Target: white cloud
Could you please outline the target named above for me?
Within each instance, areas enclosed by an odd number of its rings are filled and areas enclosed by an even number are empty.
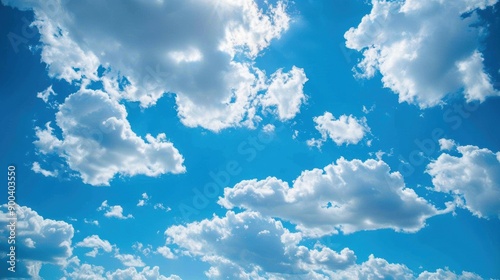
[[[374,105],[373,105],[368,109],[369,108],[365,108],[367,107],[363,105],[362,110],[363,113],[368,114],[374,111],[376,107],[375,103]]]
[[[345,144],[347,145],[359,143],[370,130],[366,122],[366,118],[357,119],[351,115],[341,115],[338,120],[329,112],[325,112],[324,115],[315,117],[313,119],[316,124],[315,128],[321,133],[322,137],[321,139],[311,139],[306,142],[310,146],[316,146],[320,148],[322,144],[329,138],[339,146]]]
[[[132,218],[134,217],[130,214],[129,214],[125,216],[123,214],[123,207],[119,205],[116,205],[112,206],[108,205],[107,200],[105,200],[97,210],[100,211],[106,211],[104,214],[105,217],[111,218],[126,219]]]
[[[443,152],[439,157],[428,165],[426,172],[432,176],[432,181],[435,191],[454,194],[459,200],[464,199],[465,207],[475,215],[479,217],[500,217],[500,152],[495,153],[488,149],[470,145],[466,146],[455,146],[460,156],[454,156]]]
[[[484,65],[483,63],[484,59],[482,54],[477,49],[472,55],[465,60],[459,62],[457,66],[462,78],[462,82],[464,86],[464,93],[468,101],[478,100],[482,102],[489,96],[496,96],[500,95],[499,91],[494,89],[493,85],[491,81],[491,77],[484,71]]]
[[[306,141],[306,144],[311,147],[315,147],[319,149],[321,149],[322,146],[325,141],[322,140],[324,139],[319,139],[311,138]]]
[[[100,266],[96,266],[88,264],[82,264],[82,265],[76,268],[75,268],[70,272],[65,272],[65,276],[70,278],[68,279],[83,280],[105,280],[107,279],[103,277],[104,270],[105,272],[104,267]]]
[[[273,133],[275,130],[275,126],[271,124],[267,124],[262,127],[262,131],[266,133]]]
[[[145,205],[145,200],[139,200],[139,201],[136,206],[141,207]]]
[[[484,69],[480,40],[484,35],[484,29],[479,25],[480,21],[475,9],[484,9],[495,4],[498,0],[458,0],[451,3],[437,0],[427,1],[410,0],[402,1],[390,1],[372,0],[371,14],[365,15],[358,26],[347,31],[345,35],[347,47],[362,52],[364,57],[358,65],[358,77],[373,78],[377,70],[381,73],[383,85],[398,94],[400,102],[416,103],[423,108],[438,105],[449,94],[462,90],[468,101],[478,100],[484,101],[486,97],[500,94],[494,89],[490,78]]]
[[[385,259],[377,258],[372,255],[370,255],[368,260],[361,264],[357,264],[346,269],[341,271],[335,271],[330,275],[331,279],[393,279],[410,280],[415,278],[412,271],[404,265],[400,264],[395,264],[387,262]]]
[[[49,101],[50,96],[53,95],[53,96],[57,95],[52,88],[52,85],[46,89],[41,92],[38,92],[36,97],[41,99],[46,103],[50,102]]]
[[[39,128],[40,127],[35,127],[35,134],[37,139],[34,143],[39,149],[42,154],[48,154],[56,152],[61,146],[63,142],[58,139],[58,138],[54,136],[53,132],[54,132],[53,128],[51,126],[51,122],[47,122],[45,125],[45,129]]]
[[[90,5],[85,1],[74,3],[59,1],[46,5],[37,2],[3,0],[5,4],[24,10],[33,9],[35,13],[35,25],[41,34],[42,50],[42,61],[48,64],[49,75],[72,82],[89,79],[102,80],[106,92],[118,100],[139,101],[143,107],[151,106],[167,92],[175,93],[179,118],[186,126],[200,126],[215,131],[234,126],[253,127],[258,118],[255,112],[261,107],[276,105],[279,119],[291,119],[298,111],[303,100],[302,85],[306,80],[303,70],[295,67],[287,74],[278,69],[268,80],[266,74],[254,65],[255,58],[276,39],[280,38],[289,27],[290,18],[285,2],[277,1],[274,5],[251,0],[229,1],[171,1],[102,3],[98,5]],[[97,77],[98,66],[106,68],[103,77]],[[122,83],[124,77],[128,82]]]
[[[135,267],[130,267],[124,270],[119,269],[113,272],[106,273],[108,280],[134,279],[143,280],[182,280],[178,275],[172,275],[168,277],[161,275],[159,271],[159,267],[154,265],[153,269],[146,265],[141,272],[137,271]]]
[[[355,263],[356,258],[353,252],[347,248],[337,252],[319,245],[312,249],[298,244],[302,239],[301,234],[289,232],[280,222],[273,219],[264,217],[257,212],[245,212],[237,214],[229,210],[224,217],[220,218],[215,216],[210,220],[206,219],[199,222],[195,222],[185,225],[172,226],[166,230],[167,241],[179,246],[182,253],[199,258],[213,266],[205,273],[209,278],[216,279],[280,279],[308,273],[313,270],[319,273],[330,270],[343,269]],[[268,234],[258,234],[266,230]]]
[[[46,177],[56,177],[58,173],[57,170],[53,171],[46,170],[42,168],[41,167],[39,163],[35,161],[36,162],[33,162],[31,170],[35,172],[35,173],[39,173]]]
[[[109,271],[105,272],[105,268],[101,266],[97,266],[89,264],[82,264],[81,266],[73,267],[71,272],[65,272],[65,276],[70,279],[79,280],[122,280],[126,279],[143,280],[182,280],[178,275],[172,275],[168,277],[161,275],[159,271],[159,267],[157,266],[152,267],[146,266],[141,271],[137,271],[136,267],[130,267],[126,269],[118,269],[114,271]]]
[[[95,258],[99,252],[98,248],[93,248],[92,251],[90,251],[86,253],[85,252],[85,256],[91,257]]]
[[[174,51],[169,53],[170,58],[172,58],[177,64],[185,62],[196,62],[201,61],[203,57],[201,53],[198,49],[195,49],[191,48],[191,49],[184,51]]]
[[[140,242],[137,242],[131,247],[137,251],[142,253],[143,255],[148,256],[150,254],[152,250],[152,246],[149,244],[145,246]]]
[[[39,275],[42,265],[42,262],[36,261],[25,261],[27,262],[23,262],[26,266],[27,272],[30,277],[30,279],[40,280],[42,279]],[[19,275],[19,270],[17,272]]]
[[[109,218],[109,217],[113,217],[121,219],[126,219],[134,217],[130,214],[126,215],[128,216],[123,216],[123,209],[121,206],[117,205],[115,206],[111,206],[110,208],[104,215]]]
[[[298,68],[294,66],[290,72],[283,74],[281,69],[274,73],[271,77],[272,82],[269,86],[265,95],[262,99],[262,104],[267,107],[276,107],[276,112],[280,120],[288,120],[294,118],[296,114],[300,111],[301,104],[305,101],[306,97],[303,91],[303,86],[308,79],[307,78],[303,69]]]
[[[165,258],[170,259],[174,259],[175,257],[175,256],[169,247],[165,246],[162,246],[157,248],[156,253],[160,254],[161,255]]]
[[[68,259],[72,254],[72,247],[71,247],[74,230],[73,226],[63,221],[58,221],[50,219],[46,219],[30,208],[25,206],[17,206],[16,211],[17,216],[16,235],[18,242],[16,242],[16,252],[24,252],[16,257],[18,261],[16,268],[19,278],[26,274],[26,278],[37,279],[39,270],[43,264],[48,263],[64,266],[68,263]],[[7,245],[8,229],[8,225],[11,221],[10,211],[8,211],[8,205],[0,205],[0,244]],[[6,254],[0,254],[0,260],[4,263]]]
[[[441,138],[443,139],[439,139],[440,150],[442,151],[445,150],[452,150],[456,145],[456,144],[453,140],[449,139]]]
[[[264,215],[272,217],[278,217],[296,224],[298,229],[307,235],[318,236],[340,232],[351,233],[356,231],[389,228],[397,231],[416,232],[425,226],[426,219],[433,216],[451,211],[452,207],[451,202],[445,210],[438,210],[423,198],[418,196],[413,189],[406,187],[402,176],[397,172],[390,173],[390,168],[384,161],[370,159],[363,162],[356,159],[351,161],[342,158],[322,169],[305,170],[294,182],[292,188],[287,183],[273,177],[269,177],[264,180],[246,180],[237,184],[232,188],[225,188],[223,197],[219,199],[218,203],[229,209],[237,207],[254,211],[258,211]]]
[[[121,261],[123,265],[127,266],[128,267],[141,267],[145,266],[145,265],[139,256],[137,256],[129,254],[122,254],[116,253],[115,256],[115,258]]]
[[[458,275],[451,271],[447,269],[437,269],[436,272],[431,272],[425,271],[420,274],[417,279],[418,280],[482,280],[483,278],[478,275],[474,273],[464,271],[461,275]]]
[[[117,174],[128,176],[139,174],[150,176],[157,176],[167,173],[181,173],[186,171],[183,165],[184,159],[177,149],[166,138],[165,134],[159,134],[156,138],[147,133],[145,141],[133,132],[127,119],[127,113],[124,106],[112,99],[102,91],[81,90],[65,99],[65,103],[59,106],[59,111],[56,115],[56,121],[63,134],[60,138],[54,135],[52,128],[48,122],[45,129],[35,128],[37,139],[34,143],[43,154],[55,153],[66,159],[70,168],[80,173],[83,182],[93,185],[109,185],[110,180]]]
[[[85,218],[84,221],[84,223],[88,224],[92,224],[98,226],[99,226],[99,222],[97,220],[93,220]]]
[[[87,256],[94,257],[98,254],[99,249],[101,249],[106,252],[108,252],[108,253],[112,251],[113,247],[107,240],[103,240],[97,235],[93,235],[91,236],[85,237],[83,241],[79,242],[74,246],[79,247],[83,247],[90,248],[94,249],[86,254]]]
[[[32,241],[34,240],[30,238],[26,238],[25,240],[24,238],[24,242],[26,246],[26,247],[31,248],[35,248],[35,246],[36,242],[34,241]]]
[[[379,150],[376,152],[375,153],[371,152],[367,153],[371,156],[375,156],[377,159],[378,160],[382,160],[384,156],[393,156],[393,150],[392,147],[389,153],[388,153],[381,150]]]
[[[143,193],[141,197],[143,198],[139,200],[136,206],[141,207],[146,205],[149,199],[149,195],[148,197],[147,193]]]
[[[219,48],[234,56],[239,52],[244,52],[244,54],[250,57],[256,57],[263,49],[267,47],[274,38],[279,38],[281,33],[289,28],[290,17],[286,12],[286,4],[279,0],[274,7],[272,5],[266,8],[269,10],[267,15],[262,13],[254,1],[247,0],[241,1],[221,1],[217,5],[219,16],[223,16],[223,12],[237,12],[235,16],[239,18],[236,22],[231,22],[225,27],[225,38]],[[229,7],[237,10],[231,10],[225,11],[221,10]],[[243,13],[239,12],[239,8],[243,10]]]
[[[215,216],[211,219],[206,219],[184,225],[171,226],[166,230],[167,242],[177,245],[181,253],[188,257],[195,258],[207,263],[211,266],[204,274],[210,279],[276,279],[324,280],[333,279],[416,279],[414,272],[403,264],[391,263],[384,259],[370,255],[367,260],[361,263],[356,263],[357,258],[353,251],[347,248],[337,252],[317,242],[311,249],[300,244],[304,240],[301,233],[294,233],[285,228],[280,222],[272,218],[265,217],[257,212],[244,212],[236,214],[231,211],[227,211],[224,217]],[[418,279],[479,279],[477,275],[467,272],[458,275],[448,270],[439,269],[435,272],[422,272]]]
[[[275,108],[278,119],[287,120],[296,115],[305,99],[302,86],[307,80],[303,70],[294,66],[286,73],[280,69],[269,76],[255,65],[255,58],[287,29],[291,20],[284,2],[278,1],[274,4],[263,3],[259,5],[253,0],[229,1],[158,1],[154,3],[102,3],[98,5],[86,5],[85,1],[77,3],[58,1],[47,4],[31,1],[14,1],[4,0],[3,3],[24,10],[34,10],[34,25],[40,33],[42,61],[48,65],[49,76],[64,80],[82,87],[79,91],[69,96],[56,115],[56,124],[62,132],[58,138],[48,122],[46,129],[36,128],[37,139],[35,143],[43,154],[55,152],[66,160],[69,167],[78,172],[84,182],[93,185],[108,185],[115,175],[130,176],[140,174],[155,176],[167,173],[179,174],[185,171],[182,157],[162,132],[156,138],[148,135],[143,139],[132,132],[122,101],[138,102],[144,107],[153,106],[166,92],[175,94],[178,116],[183,124],[189,127],[200,126],[215,132],[230,127],[255,127],[267,107]],[[96,113],[87,114],[78,107],[80,101],[85,108],[96,107]],[[92,90],[88,88],[93,80],[102,83],[102,90]],[[50,90],[39,94],[44,99]],[[99,66],[105,70],[97,75]],[[166,28],[159,31],[158,25]]]
[[[182,95],[177,95],[176,100],[178,107],[178,114],[183,124],[190,127],[200,126],[215,131],[219,131],[227,127],[244,126],[251,128],[255,128],[255,123],[263,119],[258,114],[258,108],[273,112],[279,119],[283,121],[291,119],[300,111],[300,106],[305,100],[305,96],[303,92],[303,84],[308,80],[302,68],[293,67],[288,73],[283,73],[281,69],[272,75],[267,79],[264,72],[254,67],[248,69],[240,65],[241,66],[237,66],[240,77],[227,77],[238,84],[232,96],[227,98],[223,103],[223,105],[214,107],[209,103],[196,103]],[[266,92],[261,95],[260,92]]]
[[[162,204],[164,203],[156,203],[153,208],[156,210],[159,209],[163,210],[167,212],[171,211],[171,208],[170,207],[166,207]]]

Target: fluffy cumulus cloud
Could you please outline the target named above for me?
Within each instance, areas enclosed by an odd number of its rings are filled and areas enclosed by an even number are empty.
[[[71,245],[74,232],[73,226],[63,221],[58,221],[44,218],[35,211],[28,207],[24,206],[18,206],[16,212],[17,216],[16,233],[16,253],[18,262],[16,266],[17,269],[16,276],[30,278],[37,278],[42,265],[48,263],[63,266],[68,263],[68,259],[72,254],[72,249]],[[10,252],[7,238],[9,235],[9,230],[8,226],[11,221],[7,205],[0,205],[0,250],[0,260],[3,262],[1,268],[7,272],[6,263],[6,252]]]
[[[437,269],[436,272],[431,272],[425,271],[420,274],[417,279],[418,280],[443,280],[447,279],[452,280],[479,280],[484,279],[478,275],[477,274],[465,271],[460,274],[457,275],[457,274],[447,269]]]
[[[141,258],[138,256],[137,256],[130,254],[121,254],[117,252],[115,255],[115,258],[121,261],[123,265],[127,266],[128,267],[144,267],[145,265]]]
[[[480,25],[476,9],[484,9],[495,4],[498,0],[459,0],[450,2],[441,0],[421,1],[416,0],[392,1],[373,0],[371,13],[363,17],[357,28],[352,28],[345,33],[346,47],[362,52],[363,58],[358,65],[358,77],[373,78],[377,70],[381,73],[383,85],[398,94],[400,102],[416,103],[423,108],[440,104],[446,96],[462,90],[466,99],[484,101],[487,96],[499,95],[499,91],[493,87],[490,76],[485,72],[480,44],[481,37],[486,33]]]
[[[291,71],[287,73],[284,73],[280,70],[273,74],[271,78],[271,83],[268,88],[267,94],[263,96],[262,104],[267,107],[276,107],[276,111],[277,115],[280,120],[286,120],[294,118],[299,111],[301,105],[306,98],[303,92],[303,85],[308,80],[303,69],[293,67]]]
[[[108,253],[112,251],[113,247],[107,240],[103,240],[97,235],[93,235],[85,238],[80,242],[79,242],[74,246],[79,247],[92,248],[92,251],[86,253],[87,256],[94,257],[98,254],[99,250],[103,250],[104,252],[108,252]]]
[[[368,260],[360,264],[352,266],[345,270],[336,272],[332,275],[331,279],[394,279],[409,280],[414,279],[412,271],[404,265],[400,264],[393,264],[386,261],[385,259],[377,258],[372,255],[370,255]]]
[[[2,0],[6,4],[25,10],[33,10],[35,14],[34,24],[40,32],[42,62],[47,63],[49,75],[72,82],[83,80],[100,80],[107,93],[117,99],[138,102],[144,107],[151,106],[166,93],[176,93],[178,115],[186,126],[200,126],[215,131],[234,126],[245,126],[252,127],[259,118],[256,113],[261,107],[275,106],[278,119],[290,119],[297,113],[304,98],[302,86],[307,80],[303,69],[293,67],[287,72],[279,70],[269,76],[255,66],[254,59],[287,29],[291,20],[285,1],[261,2],[250,0],[227,1],[193,0],[186,1],[176,0],[145,2],[132,2],[114,1],[102,3],[51,1],[41,3],[37,1],[18,1]],[[105,69],[104,74],[98,71],[100,66]]]
[[[275,126],[272,124],[267,124],[262,127],[262,131],[266,133],[274,133],[275,129]]]
[[[100,211],[105,211],[104,216],[109,218],[126,219],[133,218],[132,214],[127,214],[126,217],[123,213],[123,207],[119,205],[109,205],[107,201],[108,200],[104,200],[97,210]]]
[[[157,248],[156,253],[160,254],[162,256],[167,259],[174,259],[175,257],[175,256],[169,247],[165,246],[162,246]]]
[[[167,173],[181,173],[186,171],[183,165],[184,159],[177,149],[166,138],[165,134],[160,134],[154,137],[148,133],[145,140],[134,133],[127,119],[127,113],[124,106],[119,103],[104,92],[83,89],[69,96],[59,108],[59,112],[56,115],[56,124],[61,130],[61,136],[56,136],[54,130],[48,122],[44,128],[36,128],[36,138],[35,144],[43,155],[54,153],[66,159],[69,167],[73,170],[78,171],[83,182],[93,185],[109,185],[110,180],[117,174],[128,176],[139,174],[150,176],[156,176]]]
[[[443,153],[435,160],[430,163],[427,167],[427,173],[431,175],[435,191],[453,194],[458,198],[459,205],[464,206],[475,215],[479,217],[495,217],[500,218],[500,152],[494,152],[488,149],[470,145],[464,146],[458,146],[453,150],[458,152],[458,155]]]
[[[211,219],[206,219],[184,225],[172,226],[166,230],[167,242],[179,247],[179,252],[184,255],[202,260],[211,266],[204,274],[210,279],[281,279],[325,280],[332,279],[409,279],[482,279],[477,275],[467,272],[458,275],[448,270],[439,269],[435,272],[425,271],[418,276],[403,264],[390,263],[384,259],[370,255],[367,261],[356,263],[357,258],[354,252],[348,248],[337,252],[317,242],[312,248],[301,245],[304,239],[301,233],[294,233],[283,227],[282,223],[273,218],[265,217],[257,212],[250,212],[246,211],[237,214],[229,210],[224,217],[215,216]]]
[[[257,212],[245,212],[237,214],[229,210],[224,218],[216,217],[210,220],[205,220],[184,225],[172,226],[166,230],[167,241],[178,246],[180,251],[188,255],[198,257],[212,266],[205,274],[212,279],[277,279],[303,276],[307,278],[307,274],[314,270],[321,272],[329,270],[342,269],[354,264],[356,259],[353,252],[346,248],[338,253],[328,248],[319,245],[312,249],[299,245],[302,238],[300,233],[292,233],[284,227],[280,222],[273,219],[264,217]]]
[[[347,145],[359,143],[370,130],[366,122],[366,118],[357,119],[351,115],[341,115],[338,120],[329,112],[325,112],[324,115],[315,117],[313,119],[316,124],[315,128],[320,132],[322,136],[321,139],[315,139],[313,138],[307,141],[308,146],[317,146],[318,148],[329,138],[339,146],[345,144]]]
[[[441,138],[443,139],[439,139],[438,143],[439,143],[441,152],[442,151],[445,150],[449,150],[453,149],[456,145],[456,144],[453,140],[449,139]]]
[[[118,269],[114,271],[109,271],[105,272],[105,268],[101,266],[97,266],[88,264],[83,264],[79,266],[74,266],[69,269],[70,271],[66,271],[63,279],[86,280],[120,280],[124,279],[145,280],[182,280],[178,275],[172,275],[168,277],[160,274],[158,266],[151,267],[147,266],[140,271],[133,267],[130,267],[126,269]]]
[[[201,127],[214,131],[230,127],[254,127],[269,110],[280,120],[288,120],[296,115],[305,99],[303,85],[307,80],[304,70],[294,66],[286,70],[278,69],[270,75],[256,66],[255,58],[288,29],[291,19],[287,11],[287,4],[282,1],[258,3],[254,0],[222,1],[196,0],[184,1],[178,0],[143,2],[114,1],[101,3],[54,1],[19,1],[1,0],[5,4],[23,10],[34,11],[34,25],[40,34],[41,59],[47,66],[49,76],[82,86],[80,90],[72,95],[59,107],[55,127],[37,128],[37,143],[42,153],[55,152],[65,158],[70,168],[78,172],[84,182],[94,185],[107,185],[115,175],[133,176],[139,174],[154,176],[166,173],[184,173],[183,158],[164,135],[140,137],[135,135],[126,119],[125,107],[119,102],[138,102],[143,107],[153,106],[166,92],[175,94],[177,113],[183,124],[190,127]],[[49,87],[37,95],[47,103],[54,91]],[[52,134],[53,129],[63,130],[59,138]],[[82,101],[83,107],[73,106]],[[97,107],[94,112],[89,107]]]
[[[291,188],[288,183],[273,177],[269,177],[263,180],[244,180],[233,187],[224,189],[224,196],[220,198],[218,203],[229,209],[237,207],[259,212],[267,216],[278,217],[294,223],[300,231],[307,235],[318,236],[340,232],[351,233],[356,231],[389,228],[399,231],[415,232],[424,227],[427,218],[450,211],[452,207],[451,203],[443,210],[439,210],[423,198],[418,196],[413,189],[406,187],[402,176],[397,172],[390,173],[390,168],[384,161],[368,159],[364,162],[356,159],[351,161],[341,158],[335,162],[323,168],[304,171],[294,182]]]
[[[368,260],[360,264],[357,264],[341,271],[337,271],[331,275],[331,279],[367,279],[372,280],[379,279],[418,280],[479,280],[483,278],[476,274],[470,272],[464,271],[460,274],[457,274],[447,269],[438,269],[434,272],[425,271],[416,276],[414,272],[410,270],[406,265],[390,263],[387,260],[370,255]]]
[[[92,250],[84,255],[91,257],[95,257],[99,252],[101,250],[107,253],[111,253],[114,249],[113,257],[120,261],[124,266],[131,267],[142,267],[146,265],[142,260],[141,257],[130,254],[121,254],[119,249],[115,245],[111,245],[108,240],[103,240],[97,235],[94,235],[86,237],[81,241],[74,246],[79,247],[92,248]],[[146,248],[142,251],[143,247],[142,243],[139,243],[133,246],[135,248],[146,255],[148,254],[150,249]]]
[[[104,267],[100,266],[96,266],[88,264],[82,264],[81,266],[75,267],[70,268],[71,272],[69,272],[65,271],[65,277],[61,279],[64,280],[71,279],[86,280],[103,280],[107,279],[103,277],[104,269]]]
[[[58,172],[57,170],[53,171],[43,169],[40,164],[39,162],[33,162],[31,170],[35,172],[41,174],[46,177],[56,177]]]

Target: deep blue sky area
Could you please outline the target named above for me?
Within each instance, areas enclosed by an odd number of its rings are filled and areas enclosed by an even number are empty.
[[[453,279],[500,278],[500,128],[500,104],[499,3],[461,0],[450,6],[437,1],[319,1],[167,1],[129,3],[110,1],[79,7],[55,1],[47,4],[3,0],[0,6],[0,99],[1,109],[0,166],[7,174],[8,166],[15,166],[17,228],[15,234],[16,272],[9,270],[9,241],[8,178],[4,178],[0,192],[0,242],[0,279],[119,279],[212,279],[428,279]],[[446,57],[437,55],[441,42],[449,42]],[[478,20],[468,25],[462,13],[472,13]],[[429,70],[442,69],[438,77],[428,76]],[[93,20],[99,30],[84,25]]]

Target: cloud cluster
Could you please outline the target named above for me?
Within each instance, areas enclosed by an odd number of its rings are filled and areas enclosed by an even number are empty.
[[[331,234],[340,231],[347,233],[363,230],[370,230],[388,228],[398,231],[415,232],[424,227],[427,218],[450,211],[451,207],[444,210],[439,210],[423,198],[418,196],[413,189],[406,187],[402,176],[396,172],[391,173],[390,168],[384,161],[370,159],[363,162],[357,159],[349,161],[341,157],[335,162],[323,168],[303,171],[301,175],[293,181],[293,186],[274,177],[269,177],[263,180],[244,180],[233,187],[224,189],[224,196],[217,202],[228,209],[241,208],[253,211],[257,211],[267,216],[280,218],[292,222],[302,232],[307,235],[316,236]]]
[[[191,223],[185,226],[181,225],[171,227],[166,230],[167,240],[176,245],[186,254],[198,257],[212,266],[205,274],[212,279],[272,279],[273,276],[282,275],[292,276],[306,274],[313,270],[332,270],[344,268],[354,263],[356,259],[353,252],[346,248],[339,253],[320,245],[312,250],[298,244],[302,239],[301,234],[289,232],[280,222],[273,219],[264,217],[256,212],[245,212],[237,214],[229,210],[224,218],[214,217],[214,219]]]
[[[338,120],[329,112],[325,112],[323,115],[312,118],[316,124],[315,128],[320,132],[322,136],[321,139],[315,139],[313,138],[307,141],[307,145],[320,148],[325,141],[329,138],[339,146],[346,144],[346,145],[359,143],[370,130],[366,122],[366,118],[357,119],[351,115],[341,115]]]
[[[105,268],[101,266],[97,266],[88,264],[82,264],[82,265],[72,268],[70,272],[65,272],[65,276],[64,280],[68,279],[81,280],[119,280],[123,279],[146,280],[181,280],[180,276],[174,275],[167,277],[160,274],[158,266],[151,267],[147,266],[142,269],[142,271],[137,271],[137,269],[133,267],[130,267],[126,269],[118,269],[114,271],[109,271],[105,272]]]
[[[139,102],[144,107],[152,106],[166,93],[175,93],[178,113],[182,122],[188,126],[199,126],[216,131],[229,127],[238,126],[252,127],[260,118],[256,115],[258,108],[270,106],[277,108],[276,113],[279,119],[290,119],[298,113],[300,105],[305,99],[302,86],[307,80],[303,69],[294,67],[288,72],[278,70],[268,78],[265,72],[255,67],[255,58],[276,39],[289,28],[290,19],[286,3],[280,0],[272,4],[266,2],[259,5],[255,0],[222,1],[194,0],[185,1],[177,0],[146,2],[130,2],[114,1],[103,3],[51,1],[47,4],[34,1],[17,1],[3,0],[3,3],[24,10],[33,10],[35,15],[34,25],[40,33],[41,58],[48,66],[49,75],[70,82],[76,82],[88,80],[101,81],[106,92],[115,99]],[[104,69],[104,73],[99,73],[99,67]]]
[[[175,257],[174,253],[173,253],[169,247],[165,246],[162,246],[157,248],[156,253],[160,254],[162,256],[167,259],[174,259]]]
[[[93,235],[85,238],[74,246],[77,247],[92,248],[92,251],[86,253],[85,255],[89,257],[96,257],[100,250],[104,252],[109,253],[114,252],[113,256],[121,262],[124,266],[129,267],[143,267],[146,265],[139,256],[131,254],[121,254],[119,248],[116,247],[116,245],[112,245],[109,241],[101,239],[98,235]],[[150,249],[148,248],[143,249],[142,243],[138,243],[132,247],[147,255]]]
[[[66,160],[71,169],[78,172],[85,183],[93,185],[108,185],[115,175],[133,176],[139,174],[150,176],[184,172],[183,158],[162,133],[155,137],[148,135],[145,140],[135,134],[126,119],[127,114],[121,102],[138,102],[143,107],[153,106],[166,93],[175,94],[176,109],[181,122],[188,127],[201,127],[217,132],[228,127],[242,127],[255,128],[269,110],[280,120],[289,120],[295,117],[306,97],[302,89],[308,78],[303,69],[293,66],[287,71],[280,69],[269,75],[255,65],[255,58],[288,29],[291,19],[287,11],[287,4],[281,0],[271,4],[267,2],[258,4],[253,0],[223,1],[194,0],[184,1],[176,0],[147,2],[132,2],[114,1],[103,3],[52,1],[47,2],[2,0],[4,4],[23,10],[34,11],[34,25],[40,34],[41,59],[47,66],[49,76],[80,86],[80,90],[70,95],[58,109],[55,129],[63,130],[60,138],[52,134],[53,129],[47,125],[46,129],[36,128],[37,145],[43,153],[55,152]],[[55,91],[50,87],[36,95],[47,103]],[[95,106],[96,111],[86,111]]]
[[[17,216],[16,235],[16,254],[19,261],[17,265],[18,275],[26,274],[26,276],[37,278],[42,264],[47,263],[56,264],[62,266],[66,265],[72,254],[72,239],[74,234],[74,230],[73,226],[63,221],[58,221],[44,218],[35,211],[28,207],[24,206],[18,206],[16,212]],[[8,227],[11,217],[9,213],[7,205],[0,205],[0,252],[9,252],[8,247],[7,236],[9,236]],[[6,254],[0,253],[0,259],[2,262],[2,269],[7,270],[4,266]]]
[[[117,174],[128,176],[143,174],[149,176],[157,176],[167,173],[185,173],[184,160],[182,156],[172,143],[166,140],[165,134],[160,134],[155,137],[146,134],[146,141],[134,133],[127,119],[127,113],[124,106],[120,104],[101,91],[87,90],[83,89],[66,98],[65,102],[59,107],[59,111],[56,115],[56,123],[62,132],[60,137],[56,136],[53,128],[48,122],[45,128],[36,127],[36,139],[34,143],[42,154],[54,153],[66,159],[70,168],[80,173],[83,182],[93,185],[109,185],[110,180]]]
[[[364,57],[358,65],[357,77],[372,78],[378,70],[381,74],[383,85],[399,95],[399,101],[418,104],[422,108],[438,105],[448,95],[462,90],[467,101],[478,100],[482,102],[489,96],[499,95],[499,91],[494,88],[489,75],[485,72],[480,44],[481,37],[486,33],[479,23],[477,9],[484,9],[495,4],[498,0],[460,0],[449,2],[436,0],[426,1],[411,0],[401,1],[392,1],[372,0],[372,9],[370,14],[364,16],[359,25],[348,30],[345,34],[346,46],[362,53]]]
[[[418,280],[428,280],[430,279],[443,280],[447,279],[452,280],[482,280],[483,278],[476,274],[470,272],[464,271],[460,274],[457,274],[453,272],[448,269],[437,269],[436,272],[431,272],[425,271],[420,274],[417,279]]]
[[[124,266],[131,267],[143,267],[146,265],[145,264],[139,256],[131,255],[133,254],[121,254],[117,252],[115,255],[115,258],[121,261]]]
[[[447,153],[443,153],[429,164],[426,171],[431,176],[435,191],[453,194],[461,200],[465,207],[475,215],[479,217],[495,217],[500,218],[500,152],[493,152],[488,149],[470,145],[464,146],[455,146],[454,142],[450,140],[442,139],[439,142],[449,150],[455,148],[459,155],[455,156]]]
[[[216,217],[183,225],[172,226],[166,230],[167,242],[179,247],[179,251],[187,256],[200,259],[211,266],[204,274],[210,279],[272,279],[276,280],[293,279],[311,280],[346,279],[473,279],[481,279],[478,275],[467,272],[458,275],[448,270],[439,269],[435,272],[424,271],[417,277],[409,268],[402,264],[389,263],[387,260],[370,255],[368,259],[360,264],[356,262],[357,258],[352,250],[345,248],[339,252],[333,250],[317,242],[311,249],[300,244],[305,240],[301,233],[293,233],[283,227],[282,223],[273,218],[265,217],[259,213],[246,211],[237,214],[229,210],[224,217]]]

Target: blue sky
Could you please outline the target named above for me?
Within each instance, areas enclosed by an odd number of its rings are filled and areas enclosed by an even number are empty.
[[[16,167],[17,230],[16,235],[16,272],[9,271],[7,177],[1,194],[0,237],[1,278],[10,279],[457,279],[500,279],[500,127],[495,123],[500,116],[500,79],[498,2],[494,0],[452,1],[257,1],[251,0],[229,1],[109,1],[97,3],[55,1],[1,1],[0,85],[2,110],[1,167]]]

